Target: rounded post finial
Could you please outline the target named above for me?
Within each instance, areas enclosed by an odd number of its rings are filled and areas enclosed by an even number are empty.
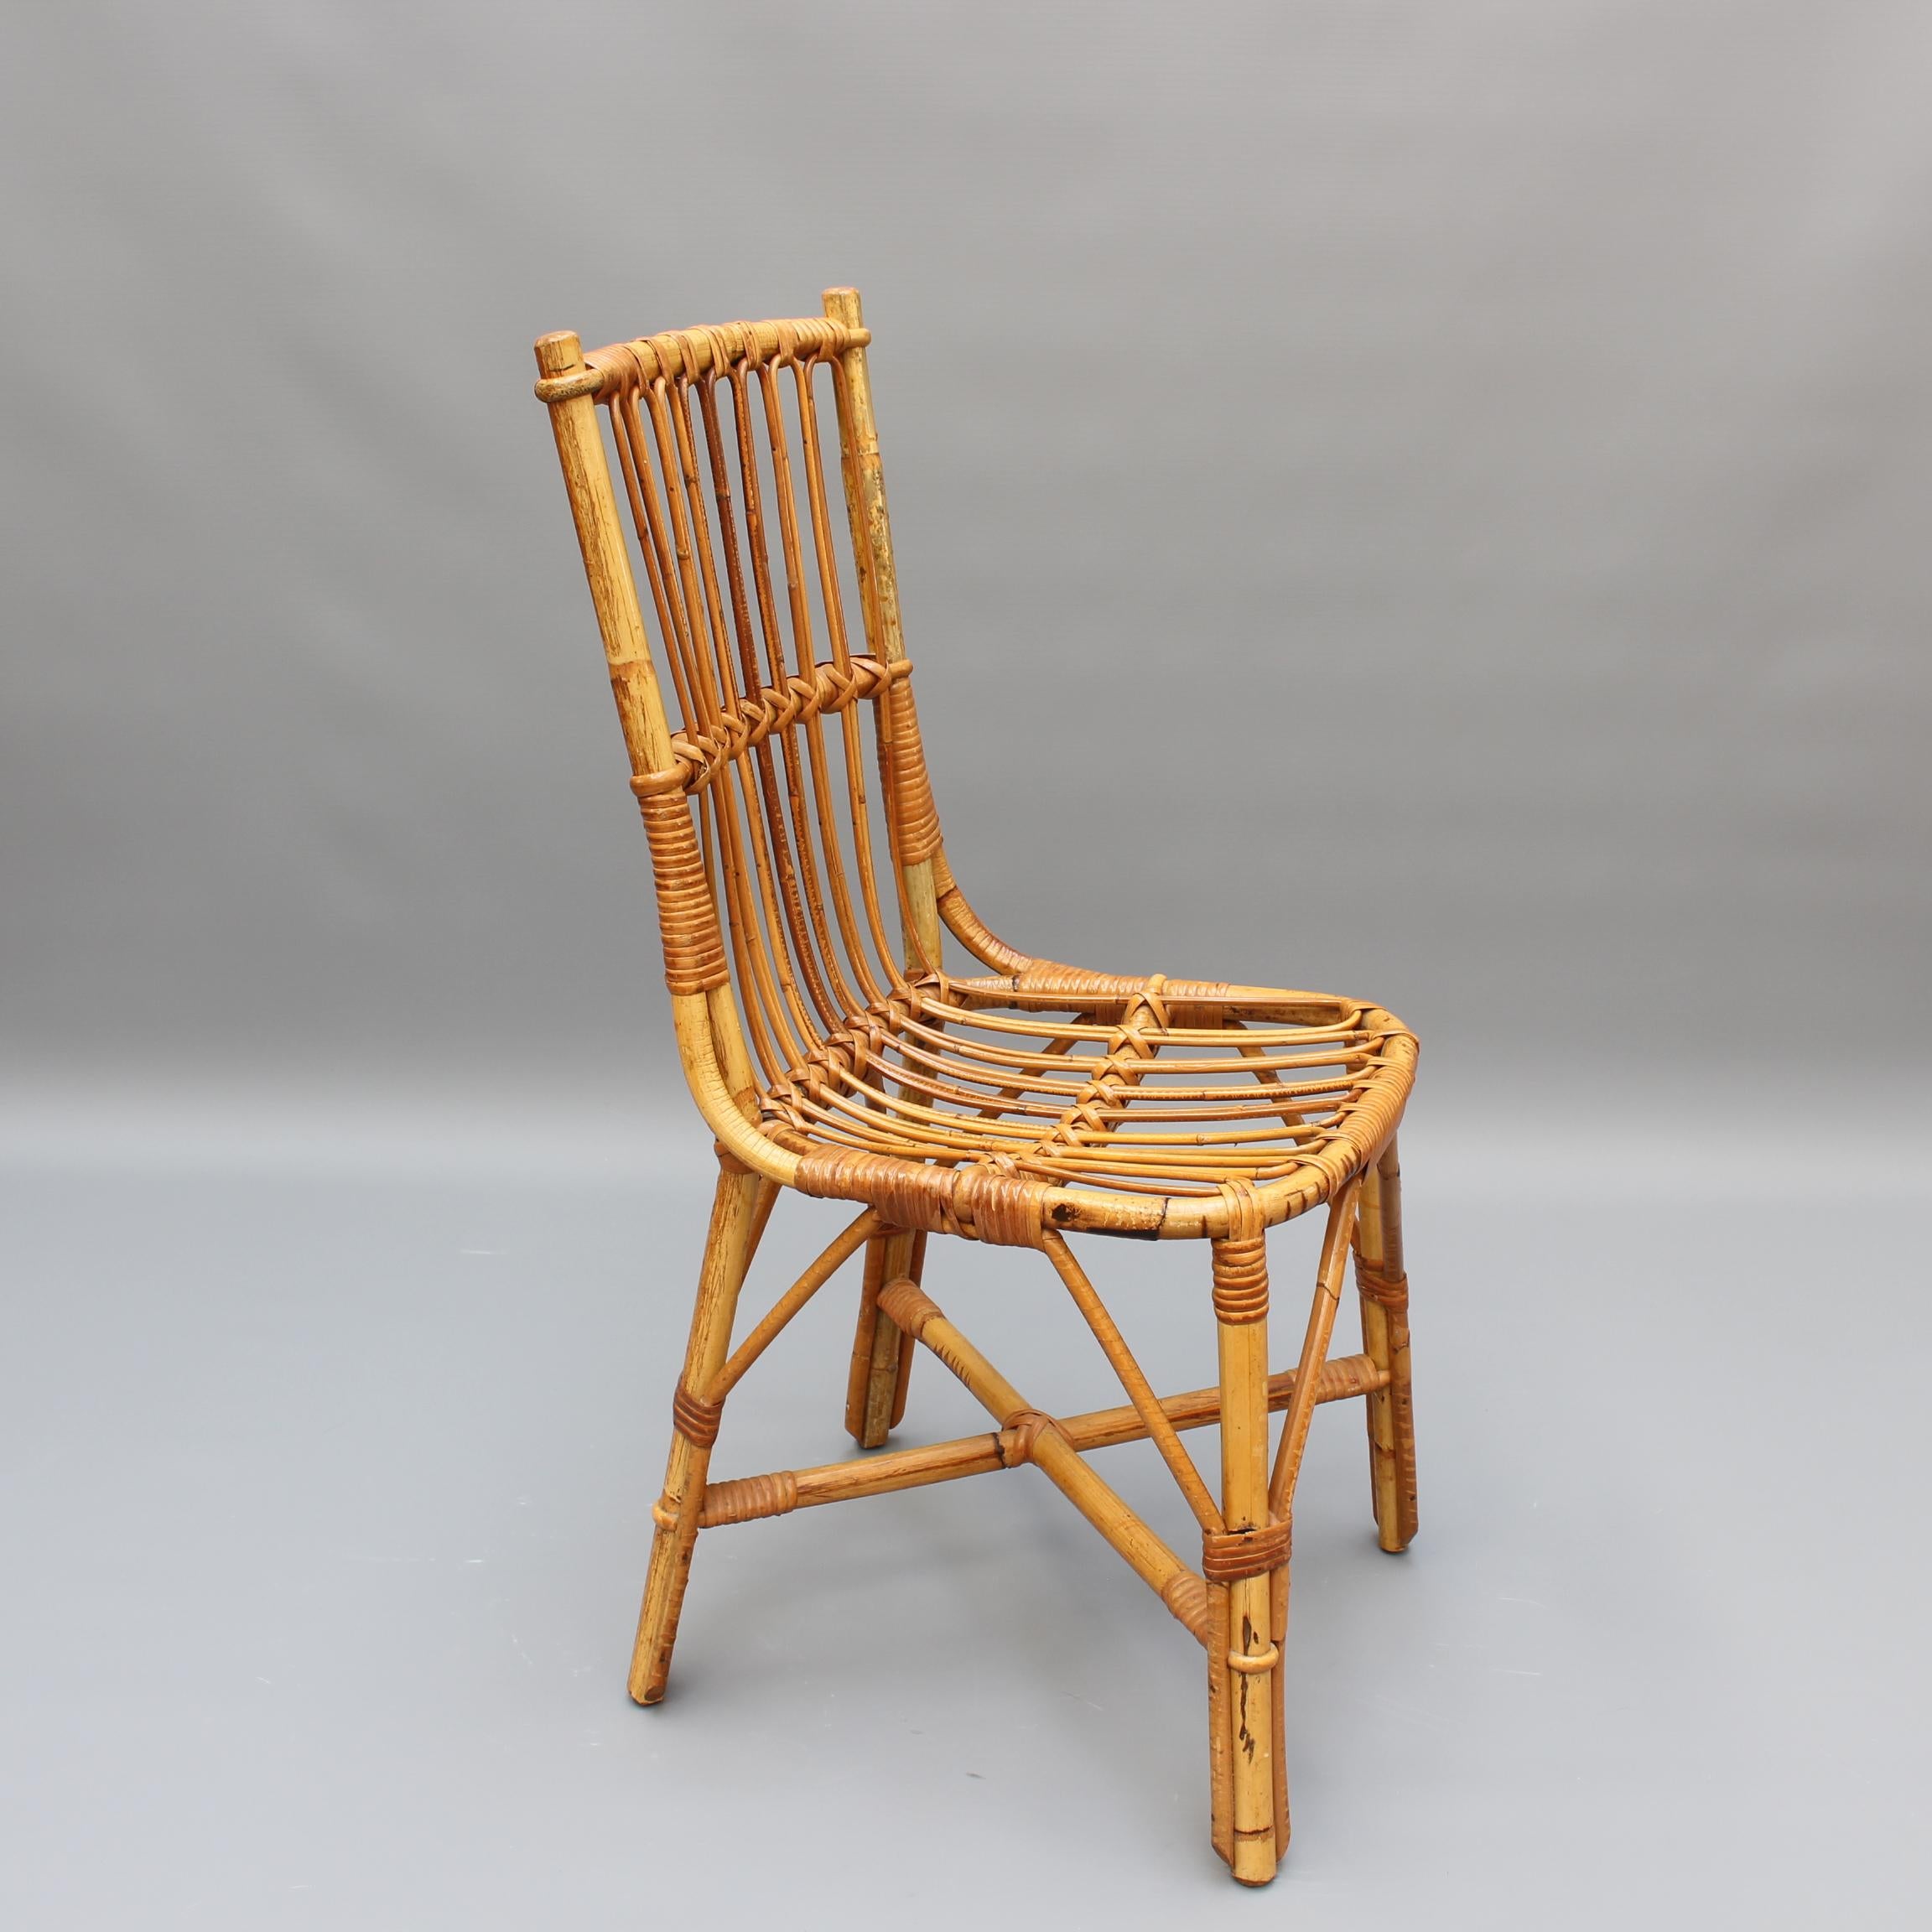
[[[854,287],[834,287],[823,291],[823,313],[829,318],[848,327],[863,327],[862,309],[860,292]]]
[[[581,344],[579,335],[574,331],[564,330],[548,333],[538,338],[534,345],[535,356],[541,377],[552,377],[569,373],[584,366]]]

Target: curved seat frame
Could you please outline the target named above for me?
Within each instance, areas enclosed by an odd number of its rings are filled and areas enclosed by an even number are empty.
[[[1208,1650],[1212,1842],[1244,1883],[1271,1878],[1288,1838],[1281,1696],[1292,1495],[1315,1405],[1363,1397],[1380,1545],[1400,1551],[1415,1533],[1415,1461],[1395,1134],[1414,1072],[1414,1036],[1374,1005],[1311,992],[1092,972],[1026,956],[994,935],[973,910],[948,867],[922,745],[902,628],[858,293],[830,289],[821,316],[684,330],[584,353],[574,334],[545,335],[536,351],[653,864],[667,977],[683,1072],[716,1141],[720,1169],[633,1659],[631,1692],[646,1704],[663,1696],[694,1543],[700,1529],[1031,1462],[1064,1492]],[[992,1433],[824,1467],[712,1482],[709,1464],[727,1397],[755,1361],[834,1272],[865,1252],[845,1423],[862,1447],[876,1451],[903,1415],[914,1347],[923,1343],[990,1411]],[[1130,1398],[1124,1408],[1055,1417],[1032,1407],[939,1310],[921,1285],[932,1233],[1041,1250],[1088,1324]],[[1067,1240],[1083,1233],[1210,1241],[1221,1374],[1216,1388],[1157,1397]],[[732,1349],[740,1288],[776,1196],[785,1187],[855,1203],[859,1214]],[[1327,1209],[1315,1293],[1296,1368],[1270,1374],[1265,1230],[1320,1205]],[[1202,1529],[1201,1566],[1187,1566],[1091,1467],[1090,1451],[1150,1438]],[[1328,1353],[1351,1252],[1363,1338],[1357,1355]],[[1209,1490],[1181,1436],[1210,1422],[1221,1427],[1220,1493]],[[834,517],[828,480],[828,396],[845,516]],[[857,605],[865,648],[854,650],[844,613]],[[1270,1414],[1286,1415],[1270,1457]]]

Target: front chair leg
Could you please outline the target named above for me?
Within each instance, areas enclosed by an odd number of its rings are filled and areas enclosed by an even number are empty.
[[[879,1448],[903,1417],[915,1343],[877,1306],[880,1291],[887,1283],[904,1278],[920,1284],[927,1242],[926,1233],[889,1228],[871,1238],[867,1245],[860,1304],[848,1382],[845,1427],[863,1448]]]
[[[673,1401],[673,1431],[662,1493],[652,1514],[657,1522],[629,1679],[630,1695],[638,1704],[654,1704],[664,1695],[721,1409],[703,1396],[727,1358],[740,1290],[777,1188],[748,1169],[725,1160],[718,1182],[683,1374]]]
[[[1214,1843],[1240,1883],[1260,1886],[1273,1878],[1287,1837],[1285,1779],[1280,1771],[1280,1625],[1285,1618],[1287,1524],[1270,1519],[1267,1332],[1268,1283],[1264,1241],[1257,1223],[1213,1244],[1213,1289],[1220,1368],[1223,1530],[1203,1537],[1203,1571],[1208,1584],[1208,1654]]]
[[[1396,1145],[1392,1139],[1379,1161],[1363,1175],[1355,1244],[1355,1275],[1360,1301],[1364,1353],[1389,1379],[1385,1386],[1369,1394],[1366,1402],[1374,1507],[1380,1546],[1391,1553],[1404,1550],[1418,1529],[1416,1459],[1411,1389],[1408,1285],[1405,1271],[1400,1206],[1400,1177]]]

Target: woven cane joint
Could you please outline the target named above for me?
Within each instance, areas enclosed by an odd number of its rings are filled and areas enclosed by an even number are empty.
[[[795,1186],[808,1194],[865,1202],[878,1208],[883,1218],[896,1226],[961,1236],[993,1244],[1037,1247],[1051,1215],[1050,1190],[1045,1183],[1010,1176],[986,1166],[943,1167],[854,1151],[823,1150],[801,1159]]]
[[[1208,1593],[1204,1580],[1184,1568],[1171,1574],[1160,1591],[1161,1599],[1173,1616],[1198,1638],[1202,1635],[1206,1628],[1208,1615]]]
[[[706,1528],[735,1524],[791,1513],[797,1507],[798,1494],[796,1472],[783,1470],[709,1484],[705,1490],[702,1515]]]
[[[818,361],[869,345],[870,331],[817,316],[778,321],[745,322],[665,332],[587,353],[584,372],[540,380],[534,387],[538,397],[550,404],[588,393],[604,400],[646,389],[659,380],[680,382],[732,367],[754,367],[764,361]]]
[[[776,735],[812,718],[832,715],[902,683],[911,672],[911,662],[902,659],[889,663],[860,654],[841,664],[829,660],[814,664],[810,676],[794,675],[783,684],[766,686],[730,705],[708,730],[679,732],[671,739],[672,764],[632,777],[630,788],[640,798],[663,792],[696,792],[712,782],[722,768]]]
[[[725,984],[729,976],[722,933],[689,807],[679,796],[657,792],[639,801],[652,854],[668,989],[674,995],[704,992]]]
[[[705,1401],[681,1382],[674,1393],[673,1401],[673,1422],[679,1433],[698,1448],[709,1448],[716,1441],[721,1419],[722,1404]]]
[[[1271,1573],[1290,1560],[1292,1525],[1285,1518],[1250,1530],[1231,1531],[1205,1531],[1202,1539],[1202,1576],[1210,1583],[1226,1584]]]
[[[879,1293],[878,1306],[902,1332],[918,1340],[931,1321],[942,1317],[937,1305],[914,1282],[904,1276],[886,1285]]]
[[[911,684],[901,681],[892,687],[887,701],[891,723],[890,772],[894,807],[893,828],[896,856],[901,865],[914,865],[932,858],[941,844],[940,826],[924,756]]]
[[[1056,1419],[1035,1409],[1017,1410],[1006,1418],[998,1441],[1001,1461],[1005,1467],[1013,1467],[1034,1462],[1038,1439],[1043,1431],[1058,1430]]]
[[[1356,1286],[1362,1298],[1381,1306],[1394,1309],[1405,1309],[1409,1301],[1408,1281],[1405,1272],[1387,1273],[1363,1262],[1358,1255],[1355,1269]]]

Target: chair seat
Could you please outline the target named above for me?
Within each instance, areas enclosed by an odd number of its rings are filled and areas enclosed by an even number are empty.
[[[1254,1189],[1265,1224],[1316,1206],[1376,1155],[1399,1119],[1414,1076],[1415,1036],[1379,1006],[1322,994],[1202,981],[1114,976],[1036,961],[1015,975],[923,976],[859,1010],[772,1081],[759,1098],[762,1126],[771,1139],[799,1153],[844,1150],[875,1158],[819,1163],[813,1190],[881,1206],[908,1166],[979,1166],[1056,1190],[1055,1226],[1147,1234],[1211,1233],[1229,1190]],[[1130,1196],[1142,1205],[1124,1227],[1119,1210]]]

